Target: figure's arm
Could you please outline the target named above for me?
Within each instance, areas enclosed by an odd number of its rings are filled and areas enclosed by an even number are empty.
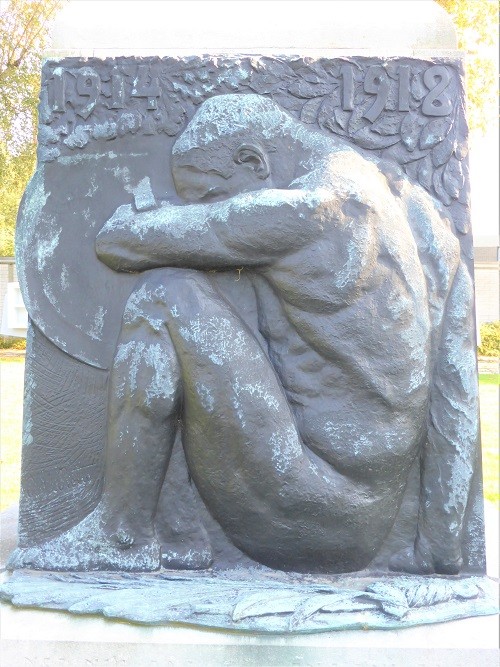
[[[176,206],[165,204],[152,211],[137,212],[130,205],[120,206],[99,233],[96,240],[96,250],[100,260],[117,271],[140,271],[157,267],[176,266],[203,269],[264,265],[282,255],[296,250],[310,242],[317,232],[317,226],[311,219],[316,209],[323,203],[321,193],[304,190],[280,190],[276,189],[245,193],[220,202]]]

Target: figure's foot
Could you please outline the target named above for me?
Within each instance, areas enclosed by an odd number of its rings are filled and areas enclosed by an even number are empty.
[[[141,572],[159,570],[161,563],[161,547],[156,538],[136,540],[130,531],[121,526],[115,533],[110,534],[106,531],[102,508],[99,506],[81,522],[66,532],[42,544],[30,547],[15,549],[7,564],[8,569],[30,568],[40,570],[69,571],[94,571],[99,570]]]
[[[414,547],[408,547],[398,552],[392,556],[389,562],[389,568],[394,571],[405,572],[412,574],[439,574],[454,575],[459,573],[463,564],[461,553],[459,548],[453,549],[448,548],[447,553],[441,548],[437,554],[437,549],[432,550],[428,542],[419,535],[415,541]]]
[[[213,555],[212,551],[208,546],[202,549],[191,548],[187,549],[183,544],[175,548],[171,546],[167,548],[163,547],[162,552],[162,567],[169,569],[198,570],[208,569],[213,564]]]
[[[389,569],[393,571],[414,574],[429,574],[433,573],[433,569],[430,563],[415,552],[414,548],[410,547],[407,547],[392,555],[389,562]]]

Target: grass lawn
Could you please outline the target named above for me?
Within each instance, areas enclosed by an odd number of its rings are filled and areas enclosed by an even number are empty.
[[[20,480],[20,465],[22,418],[23,388],[24,378],[24,357],[0,359],[0,512],[18,500]]]
[[[0,478],[0,511],[17,501],[19,494],[23,383],[24,358],[13,358],[11,359],[0,359]],[[500,375],[480,375],[481,428],[483,459],[484,491],[485,498],[495,503],[499,503],[499,421]]]
[[[499,448],[500,436],[500,374],[479,375],[480,389],[481,436],[482,446],[483,472],[483,493],[485,498],[498,504],[500,496],[499,468],[500,464]]]

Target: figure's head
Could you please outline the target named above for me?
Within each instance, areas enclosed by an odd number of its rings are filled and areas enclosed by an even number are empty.
[[[176,188],[180,196],[189,201],[205,201],[233,196],[240,193],[272,186],[272,155],[277,149],[277,144],[285,126],[290,120],[277,104],[266,98],[256,95],[224,95],[211,98],[205,101],[174,145],[172,153],[172,171]]]

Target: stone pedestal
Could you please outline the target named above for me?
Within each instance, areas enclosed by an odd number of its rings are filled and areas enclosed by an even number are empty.
[[[140,667],[147,665],[153,667],[231,667],[295,666],[335,667],[347,664],[356,667],[371,665],[394,667],[404,664],[414,667],[470,667],[477,664],[483,667],[496,667],[498,663],[499,630],[497,616],[486,616],[398,630],[342,631],[294,636],[288,635],[268,635],[207,630],[173,624],[162,627],[142,626],[93,617],[76,616],[61,612],[18,608],[2,603],[0,609],[1,644],[0,661],[8,667]],[[16,543],[17,515],[16,506],[1,514],[1,534],[0,569],[4,569],[6,558]]]

